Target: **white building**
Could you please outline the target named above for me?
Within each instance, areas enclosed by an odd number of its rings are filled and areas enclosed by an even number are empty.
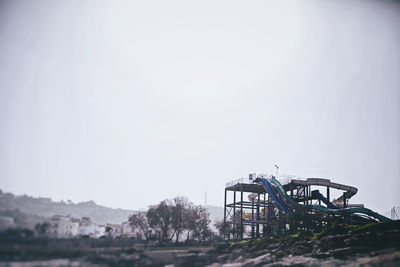
[[[79,224],[78,220],[74,219],[69,216],[56,215],[51,218],[50,222],[51,228],[51,234],[57,237],[61,238],[74,237],[78,235],[78,232]]]
[[[78,231],[78,235],[81,236],[88,236],[92,238],[99,238],[105,235],[105,230],[107,229],[103,226],[101,226],[94,224],[90,224],[92,225],[79,225]]]
[[[112,238],[115,238],[123,236],[123,225],[121,224],[111,224],[107,223],[107,227],[111,228],[110,234]]]

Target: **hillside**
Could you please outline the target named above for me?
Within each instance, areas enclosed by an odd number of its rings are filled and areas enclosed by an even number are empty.
[[[54,215],[63,215],[77,218],[86,217],[90,217],[92,221],[98,224],[113,223],[118,224],[127,220],[128,216],[134,212],[130,210],[109,208],[97,204],[93,201],[81,202],[76,204],[70,201],[66,202],[55,202],[48,198],[36,198],[25,195],[21,196],[16,196],[10,193],[4,193],[0,190],[0,211],[8,211],[18,210],[23,213],[31,215],[35,215],[41,217],[50,217]]]
[[[98,224],[103,224],[108,223],[119,224],[128,219],[128,217],[135,211],[123,209],[115,209],[98,205],[94,201],[80,202],[75,204],[71,201],[65,202],[55,202],[48,198],[37,198],[25,195],[17,196],[11,193],[3,193],[0,189],[0,211],[4,216],[6,211],[13,211],[18,210],[18,214],[22,213],[27,215],[31,215],[42,218],[52,217],[54,215],[63,215],[77,218],[86,217],[90,217],[92,221]],[[204,206],[208,211],[210,215],[211,225],[212,229],[214,221],[219,221],[223,219],[223,208],[215,206]]]

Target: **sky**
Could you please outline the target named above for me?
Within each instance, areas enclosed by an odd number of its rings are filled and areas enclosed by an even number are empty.
[[[400,203],[400,3],[388,1],[206,1],[8,1],[0,0],[0,187],[3,191],[77,202],[92,200],[99,204],[116,208],[141,209],[167,198],[184,195],[196,204],[203,204],[207,190],[207,204],[223,206],[225,183],[252,173],[275,174],[274,164],[279,164],[279,173],[307,177],[321,177],[357,187],[359,191],[352,201],[383,213]]]

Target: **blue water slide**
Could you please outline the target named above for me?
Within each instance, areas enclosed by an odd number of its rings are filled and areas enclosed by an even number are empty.
[[[286,191],[283,187],[278,180],[274,179],[270,179],[270,183],[275,185],[278,189],[279,194],[282,196],[291,207],[292,208],[296,209],[297,208],[305,208],[304,206],[299,204],[292,199],[292,198],[287,195]]]
[[[338,207],[329,201],[327,201],[329,200],[318,191],[320,190],[315,190],[313,191],[312,192],[312,197],[314,197],[320,200],[327,205],[328,208],[333,209],[338,209]]]
[[[319,205],[310,205],[311,208],[328,214],[350,214],[348,215],[355,214],[364,214],[373,217],[382,222],[387,222],[392,220],[371,210],[366,208],[351,207],[342,209],[336,208],[330,208]],[[278,180],[274,179],[270,179],[270,182],[274,184],[278,188],[279,192],[290,205],[293,209],[303,208],[307,208],[303,205],[299,204],[290,198],[287,194],[285,190]],[[271,187],[270,183],[266,179],[258,178],[258,179],[266,180]],[[263,182],[264,186],[265,188],[265,184]]]
[[[254,181],[257,182],[261,182],[267,191],[274,201],[274,202],[278,209],[285,212],[286,213],[292,213],[292,209],[291,211],[280,199],[277,195],[275,191],[272,186],[267,179],[263,178],[258,178]]]

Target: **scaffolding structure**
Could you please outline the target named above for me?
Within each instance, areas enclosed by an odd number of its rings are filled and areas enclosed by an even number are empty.
[[[335,215],[329,214],[310,208],[313,205],[326,205],[328,209],[330,205],[338,209],[345,209],[349,206],[348,199],[357,192],[357,188],[330,182],[328,179],[316,178],[309,178],[306,180],[291,180],[282,185],[283,190],[291,200],[302,205],[303,209],[297,209],[290,213],[283,211],[277,207],[276,199],[268,191],[262,183],[255,183],[251,180],[243,181],[243,178],[226,184],[224,199],[224,223],[227,229],[225,239],[233,239],[256,238],[263,236],[270,236],[276,234],[281,234],[294,233],[300,230],[320,230],[325,226],[335,220],[351,220],[358,219],[360,224],[371,220],[359,216],[343,215]],[[343,195],[331,202],[331,187],[343,191]],[[323,194],[318,190],[312,190],[316,185],[320,189],[324,186]],[[364,208],[362,204],[357,205],[353,203],[352,207]]]
[[[260,237],[260,226],[263,231],[268,222],[266,216],[260,216],[260,214],[267,214],[267,209],[271,208],[272,204],[269,200],[266,191],[262,185],[256,184],[239,183],[225,188],[224,223],[230,224],[229,228],[233,231],[229,231],[227,238],[231,240],[231,233],[233,239],[243,239],[245,227],[251,225],[252,237]],[[229,191],[233,193],[233,203],[227,203]],[[244,198],[244,193],[251,193],[251,197],[247,202]],[[246,213],[251,215],[250,219],[243,216],[247,211],[251,211]]]

